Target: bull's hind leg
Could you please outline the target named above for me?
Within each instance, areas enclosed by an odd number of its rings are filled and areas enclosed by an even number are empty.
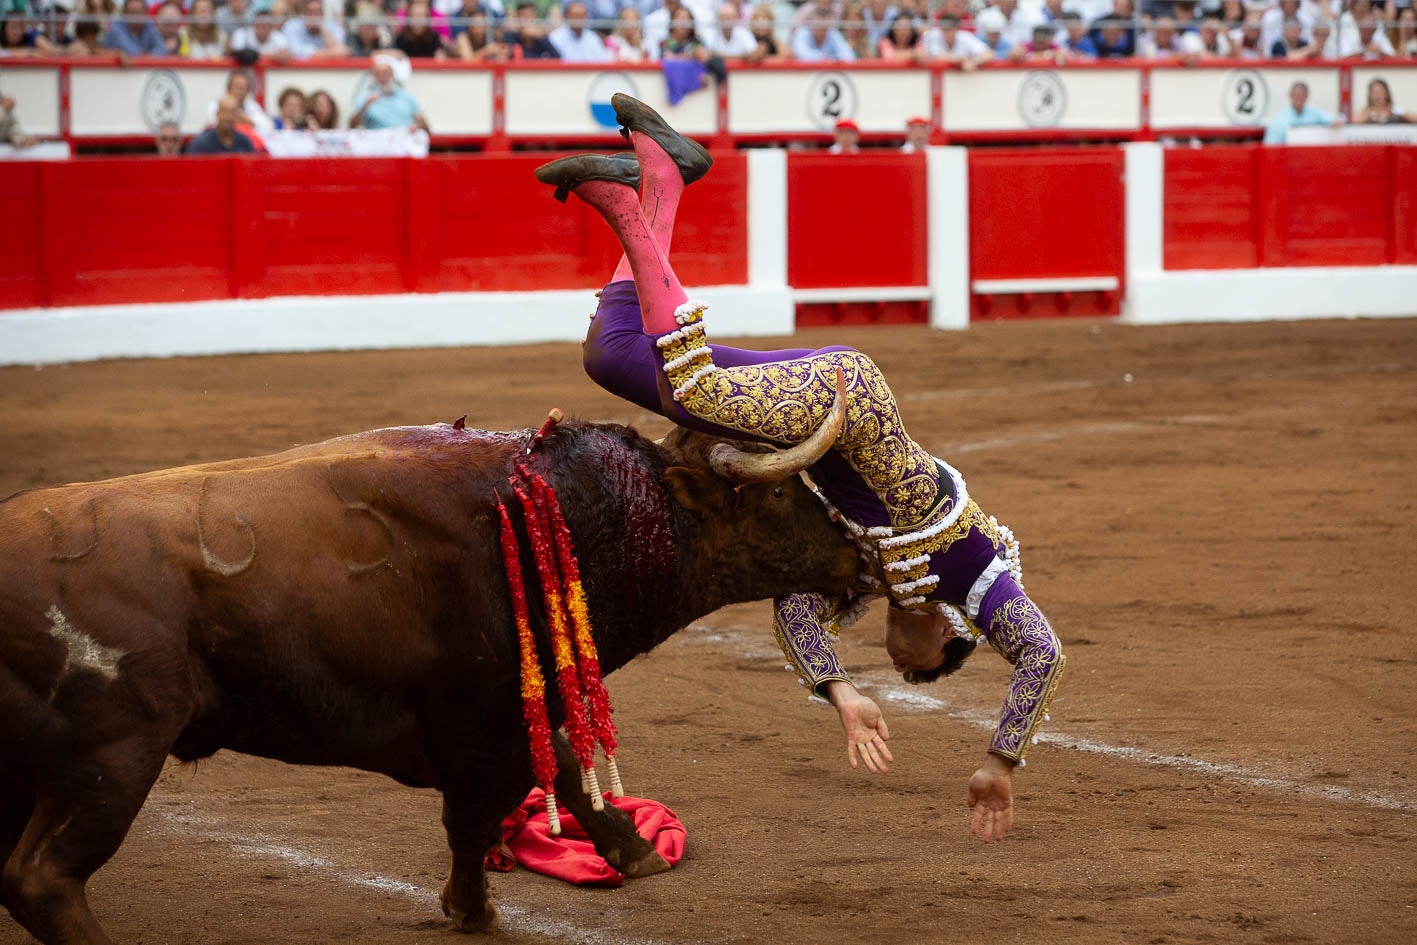
[[[498,912],[491,902],[484,863],[488,851],[499,841],[502,820],[518,806],[532,786],[527,761],[509,757],[505,763],[492,767],[461,771],[444,785],[443,820],[453,857],[452,870],[441,896],[442,907],[458,931],[477,932],[491,930],[497,922]]]
[[[582,791],[577,760],[570,744],[559,730],[552,736],[558,763],[556,782],[557,795],[589,835],[598,854],[611,865],[631,879],[668,871],[670,866],[649,841],[639,834],[632,819],[622,811],[607,803],[602,811],[593,810],[592,800]]]
[[[16,848],[34,809],[33,793],[28,786],[16,779],[0,780],[0,870],[1,872]],[[0,884],[0,904],[8,905],[3,886]]]
[[[46,945],[111,945],[87,904],[85,888],[88,878],[116,852],[160,771],[167,750],[150,739],[128,738],[68,756],[64,761],[38,774],[34,791],[34,810],[3,870],[4,903],[22,926]]]

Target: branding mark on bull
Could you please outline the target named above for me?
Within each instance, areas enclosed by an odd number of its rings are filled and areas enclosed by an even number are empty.
[[[381,512],[365,502],[348,500],[341,492],[335,480],[334,466],[327,466],[330,486],[343,505],[346,511],[366,515],[377,523],[383,530],[388,547],[392,548],[394,541],[393,531],[387,517]],[[345,563],[351,574],[356,576],[366,574],[385,567],[393,569],[391,553],[386,553],[384,557],[369,563],[362,563],[347,559]]]
[[[70,562],[82,559],[96,549],[98,542],[98,527],[96,507],[96,503],[90,501],[88,508],[92,533],[92,538],[89,544],[79,552],[66,553],[61,550],[63,539],[62,529],[56,516],[47,506],[42,510],[48,519],[51,544],[55,550],[48,559],[53,562]]]
[[[254,532],[251,525],[241,512],[235,513],[234,519],[238,527],[243,531],[250,546],[248,554],[244,560],[233,562],[223,561],[207,544],[206,537],[202,522],[202,514],[210,479],[203,479],[199,489],[197,508],[197,530],[199,547],[208,570],[225,577],[235,576],[245,571],[253,563],[256,550]]]
[[[74,668],[95,671],[111,682],[118,676],[118,663],[125,653],[120,650],[102,645],[86,634],[73,627],[57,605],[52,605],[44,616],[51,621],[50,635],[64,645],[67,651],[64,669]]]

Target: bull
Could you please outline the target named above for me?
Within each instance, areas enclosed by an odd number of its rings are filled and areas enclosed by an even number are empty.
[[[376,430],[272,455],[18,493],[0,505],[0,900],[20,923],[43,943],[109,943],[86,900],[86,881],[116,852],[169,754],[187,762],[227,749],[298,764],[344,766],[382,773],[406,785],[439,789],[452,864],[440,901],[457,928],[474,932],[496,923],[482,864],[503,820],[534,783],[520,703],[518,644],[499,541],[497,503],[515,463],[528,462],[555,487],[576,543],[602,667],[609,673],[721,605],[801,591],[842,592],[856,573],[855,551],[795,473],[824,453],[841,426],[841,396],[833,415],[811,441],[781,452],[756,454],[700,433],[678,430],[656,444],[623,426],[568,420],[526,457],[526,434],[471,431],[449,424]],[[557,793],[593,836],[601,855],[632,877],[668,868],[625,815],[610,806],[596,812],[580,787],[569,745],[558,735]],[[563,722],[561,702],[548,692],[552,725]]]

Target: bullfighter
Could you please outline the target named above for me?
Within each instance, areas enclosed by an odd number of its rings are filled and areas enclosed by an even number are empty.
[[[833,639],[874,597],[888,597],[887,648],[895,667],[909,682],[929,682],[956,669],[981,637],[1013,665],[1010,687],[983,764],[967,782],[967,805],[974,811],[970,830],[988,842],[1003,838],[1013,823],[1012,778],[1047,711],[1065,661],[1058,638],[1044,615],[1025,593],[1014,534],[971,500],[963,475],[909,438],[886,380],[869,356],[844,346],[759,352],[708,344],[704,303],[689,298],[667,260],[677,209],[685,187],[707,174],[713,160],[704,148],[677,133],[649,106],[621,93],[611,100],[634,154],[572,156],[547,163],[535,172],[564,201],[570,192],[601,213],[625,251],[601,297],[585,345],[585,369],[600,386],[688,428],[776,445],[802,443],[816,428],[831,406],[839,371],[847,395],[847,419],[833,448],[808,471],[830,515],[843,525],[869,564],[854,594],[840,601],[805,592],[775,599],[775,633],[784,653],[805,685],[836,708],[847,739],[848,762],[879,772],[887,769],[889,729],[877,704],[854,688],[834,650]],[[772,455],[742,451],[724,460],[744,480],[766,478]]]

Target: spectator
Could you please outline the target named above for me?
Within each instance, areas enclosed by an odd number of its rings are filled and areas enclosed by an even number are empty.
[[[278,20],[272,13],[260,13],[254,15],[249,26],[239,27],[230,37],[228,47],[232,55],[243,53],[278,62],[288,62],[292,57],[291,48],[286,34],[277,28]]]
[[[1270,58],[1277,59],[1290,59],[1297,58],[1301,55],[1305,45],[1303,37],[1303,24],[1296,18],[1291,18],[1284,21],[1281,37],[1269,49]]]
[[[946,17],[953,17],[958,23],[960,29],[972,33],[976,33],[976,24],[967,0],[942,0],[935,15],[937,20]],[[911,12],[909,0],[900,0],[900,12],[907,13]]]
[[[1092,31],[1091,37],[1099,59],[1114,59],[1129,58],[1134,55],[1136,48],[1132,31],[1127,22],[1113,17],[1107,17],[1097,23]]]
[[[1338,52],[1340,58],[1355,58],[1371,60],[1395,56],[1395,49],[1384,31],[1380,29],[1377,15],[1371,11],[1356,18],[1354,30],[1340,28]]]
[[[80,21],[86,19],[95,21],[99,27],[99,34],[103,33],[118,10],[117,0],[79,0],[71,9],[65,24],[61,44],[68,44],[75,38],[77,26]]]
[[[506,61],[510,56],[510,49],[496,38],[488,12],[475,5],[470,13],[465,5],[462,15],[454,21],[454,42],[459,58],[465,61]]]
[[[880,50],[880,40],[888,35],[894,22],[900,14],[899,8],[890,0],[866,0],[862,13],[867,25],[869,41],[873,49]]]
[[[1219,18],[1225,30],[1229,32],[1239,28],[1244,20],[1246,9],[1244,0],[1222,0],[1219,12]]]
[[[563,61],[575,63],[601,63],[611,61],[611,56],[600,35],[587,26],[588,8],[584,0],[570,0],[564,7],[562,24],[551,31],[547,38],[557,51]]]
[[[749,21],[749,28],[757,45],[757,50],[750,58],[756,61],[784,61],[791,58],[790,50],[779,43],[776,33],[776,19],[771,6],[766,3],[753,7]]]
[[[1033,63],[1061,65],[1066,61],[1066,55],[1055,43],[1056,29],[1052,24],[1041,22],[1035,25],[1030,41],[1022,46],[1016,46],[1012,52],[1014,58]]]
[[[1005,25],[1002,32],[1010,48],[1017,46],[1026,46],[1031,40],[1033,29],[1039,20],[1038,16],[1021,7],[1018,0],[995,0],[994,5],[985,9],[997,11],[1003,18]]]
[[[157,29],[163,44],[163,51],[160,55],[187,58],[189,47],[187,34],[184,27],[182,6],[175,0],[166,0],[159,6],[156,16]]]
[[[921,41],[922,56],[930,60],[958,64],[967,72],[994,58],[994,53],[983,40],[961,28],[959,23],[952,15],[941,16],[937,26],[927,30]]]
[[[859,147],[860,135],[859,126],[853,121],[848,119],[842,119],[835,123],[833,144],[828,148],[828,152],[834,154],[857,154],[861,151]]]
[[[558,59],[559,54],[554,46],[547,40],[534,3],[524,2],[517,5],[507,28],[504,32],[504,39],[512,49],[512,59]]]
[[[1213,16],[1207,16],[1202,20],[1198,31],[1184,34],[1181,39],[1183,53],[1193,60],[1200,60],[1220,58],[1230,58],[1234,53],[1230,40],[1219,19]]]
[[[23,14],[16,12],[9,12],[0,23],[0,56],[13,57],[43,56],[53,54],[54,47],[39,29],[27,28]]]
[[[975,19],[977,36],[989,50],[993,57],[1001,59],[1009,58],[1013,45],[1004,34],[1008,24],[1004,14],[994,7],[990,7],[981,11]]]
[[[791,45],[794,60],[802,61],[854,61],[855,55],[840,31],[832,27],[827,13],[818,8],[813,10],[807,22],[794,31]]]
[[[350,120],[350,128],[364,127],[370,129],[399,128],[429,130],[428,123],[417,100],[397,82],[394,72],[395,58],[388,54],[380,54],[373,57],[372,72],[376,88]]]
[[[1406,59],[1417,57],[1417,7],[1409,6],[1399,11],[1396,23],[1396,35],[1395,52],[1397,56]]]
[[[256,101],[252,93],[250,76],[245,70],[237,69],[229,74],[224,96],[234,98],[240,105],[241,116],[237,120],[237,127],[249,136],[253,134],[258,137],[263,136],[276,128],[275,123]],[[206,123],[209,128],[215,125],[220,99],[211,102],[207,111]]]
[[[1181,37],[1176,28],[1175,20],[1168,16],[1161,16],[1153,20],[1153,28],[1142,35],[1138,45],[1138,53],[1140,57],[1151,60],[1178,57],[1182,52]]]
[[[1262,42],[1263,35],[1262,26],[1262,13],[1256,10],[1251,10],[1246,13],[1242,26],[1231,31],[1231,45],[1234,55],[1241,59],[1252,60],[1265,58],[1265,52]]]
[[[382,49],[389,48],[391,40],[383,26],[383,19],[376,4],[364,2],[357,5],[355,18],[351,21],[352,31],[346,40],[352,57],[367,58]]]
[[[901,149],[901,153],[913,153],[922,152],[927,148],[931,127],[930,120],[922,116],[915,116],[908,119],[906,125],[906,137]]]
[[[617,17],[616,28],[606,40],[606,46],[614,61],[619,62],[634,63],[641,62],[649,58],[644,46],[644,39],[641,27],[641,15],[637,8],[630,6],[621,10]]]
[[[233,96],[222,96],[218,103],[215,126],[204,131],[192,139],[185,152],[190,155],[222,155],[238,153],[254,153],[256,149],[251,139],[236,128],[241,115],[240,104]]]
[[[1176,33],[1180,36],[1195,32],[1199,28],[1198,7],[1198,0],[1173,0],[1171,16]]]
[[[1341,126],[1342,121],[1315,107],[1307,105],[1309,90],[1306,83],[1299,81],[1292,84],[1289,94],[1290,107],[1282,109],[1267,125],[1264,140],[1264,144],[1281,144],[1286,142],[1289,130],[1293,127],[1326,125],[1336,128]]]
[[[652,57],[657,57],[664,41],[668,36],[671,21],[678,9],[685,7],[684,0],[663,0],[663,5],[652,9],[643,18],[644,45]],[[697,30],[699,42],[707,45],[708,26],[713,22],[712,5],[706,3],[690,10]]]
[[[69,43],[61,49],[67,55],[78,57],[96,56],[110,52],[101,45],[101,24],[97,19],[85,17],[77,20],[73,28],[73,36]]]
[[[1403,124],[1413,122],[1402,108],[1394,105],[1390,88],[1386,80],[1378,78],[1369,81],[1367,88],[1366,105],[1354,115],[1354,124]]]
[[[113,21],[102,41],[102,46],[115,50],[127,56],[160,56],[165,54],[165,46],[156,26],[152,21],[143,0],[124,0],[122,17]]]
[[[331,130],[340,128],[338,107],[330,93],[321,89],[312,93],[308,99],[309,109],[308,124],[312,130]]]
[[[620,14],[623,10],[633,8],[638,12],[638,3],[634,0],[585,0],[590,28],[596,31],[603,38],[609,35],[618,23]]]
[[[757,50],[758,44],[749,28],[741,20],[739,11],[732,3],[723,3],[718,10],[716,27],[710,35],[711,40],[710,48],[713,53],[725,59],[742,59],[751,57]]]
[[[6,144],[17,149],[25,149],[34,145],[35,139],[31,136],[27,135],[19,118],[15,113],[16,101],[12,96],[0,96],[0,144]]]
[[[278,98],[278,114],[273,123],[277,130],[306,130],[309,125],[308,103],[303,91],[293,87],[288,87],[282,90]]]
[[[292,17],[283,24],[282,31],[288,42],[291,58],[301,61],[316,58],[344,57],[349,53],[343,28],[337,20],[326,17],[322,0],[301,0],[301,15]]]
[[[841,33],[856,60],[868,60],[876,58],[876,50],[869,41],[869,29],[863,13],[862,5],[856,0],[849,0],[843,11],[840,26]]]
[[[178,125],[171,121],[164,121],[159,126],[154,139],[157,156],[169,157],[178,156],[182,153],[183,136]]]
[[[1062,19],[1065,31],[1065,35],[1061,45],[1069,61],[1084,61],[1098,58],[1097,49],[1088,32],[1081,15],[1073,10],[1066,10]]]
[[[1312,34],[1309,42],[1290,58],[1297,61],[1314,61],[1335,58],[1337,53],[1337,40],[1332,34],[1332,25],[1329,20],[1323,19],[1315,22],[1312,29]]]
[[[1054,31],[1054,42],[1060,49],[1066,36],[1064,20],[1066,12],[1063,8],[1063,0],[1045,0],[1044,4],[1039,13],[1040,21],[1052,27]]]
[[[1301,0],[1278,0],[1277,5],[1271,5],[1262,13],[1263,48],[1271,53],[1271,59],[1277,42],[1282,42],[1286,22],[1294,18],[1300,21],[1302,38],[1307,38],[1314,18],[1308,11],[1301,8]],[[1302,41],[1295,46],[1303,46]]]
[[[432,11],[428,0],[412,0],[407,7],[407,15],[402,26],[394,40],[394,47],[402,52],[410,59],[423,58],[444,59],[448,57],[448,51],[443,37],[432,28]]]
[[[918,29],[912,16],[903,13],[897,15],[886,35],[882,36],[877,45],[878,57],[884,61],[916,61],[927,55],[923,42],[924,37]]]
[[[196,60],[213,60],[223,58],[228,54],[228,37],[218,27],[215,0],[192,0],[190,16],[187,57]]]
[[[706,46],[700,39],[693,13],[688,7],[681,5],[671,17],[669,35],[662,41],[658,54],[659,59],[692,59],[701,62],[706,62],[710,54]]]
[[[234,35],[238,29],[250,26],[254,17],[254,13],[249,0],[226,0],[226,3],[219,7],[216,15],[218,29],[228,36]]]

